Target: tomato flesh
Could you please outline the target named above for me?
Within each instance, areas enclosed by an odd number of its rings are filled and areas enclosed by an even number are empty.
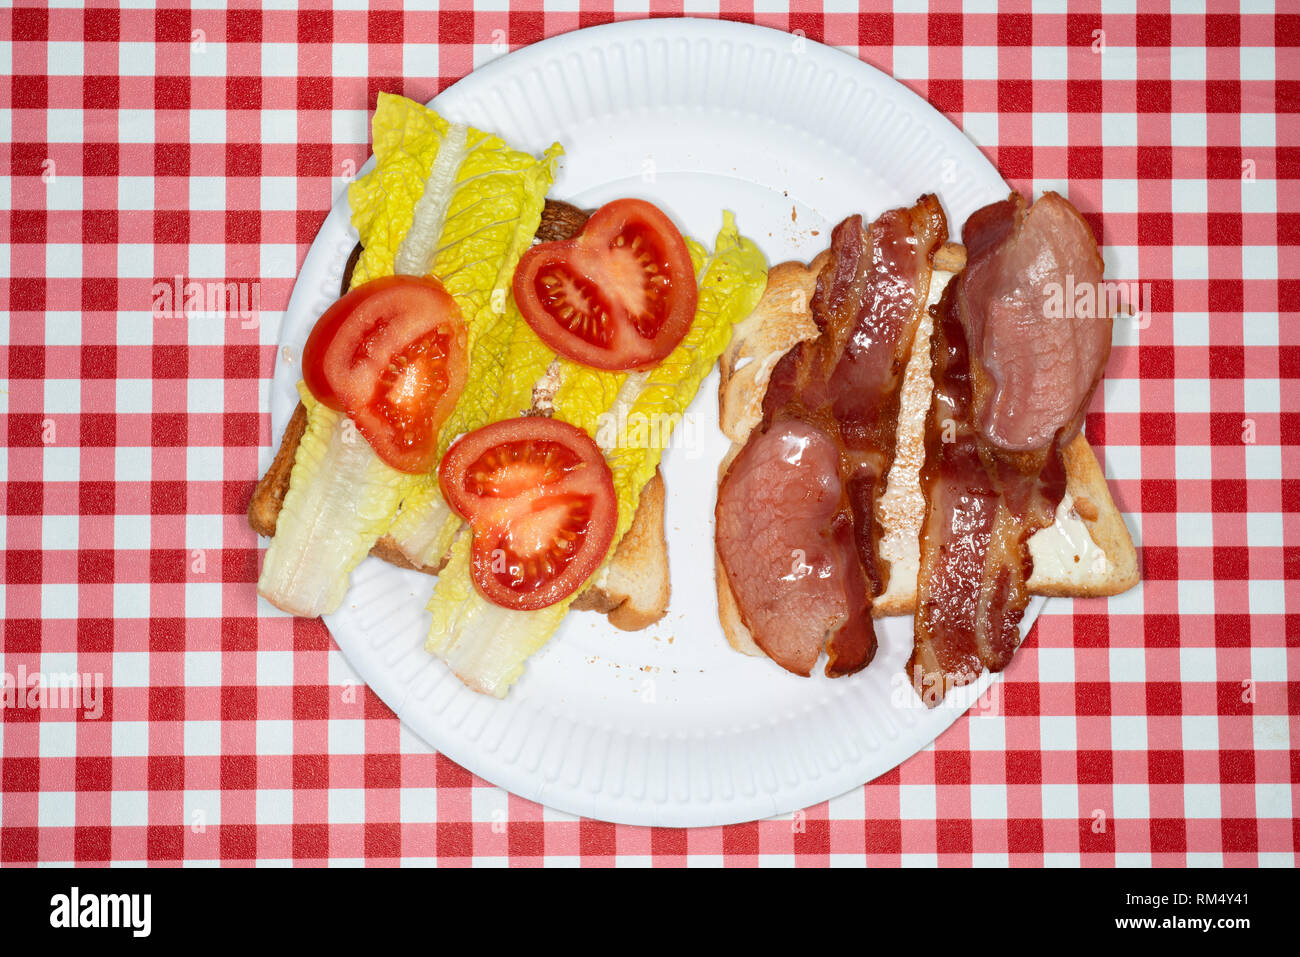
[[[532,291],[550,316],[571,333],[599,349],[610,349],[614,338],[612,308],[597,286],[572,270],[567,263],[557,262],[544,265],[534,281]]]
[[[303,355],[304,380],[317,401],[348,415],[378,455],[393,468],[412,473],[427,472],[434,464],[438,432],[462,391],[467,374],[466,331],[455,301],[435,279],[393,275],[372,281],[347,293],[326,311],[309,336]]]
[[[447,367],[452,354],[452,333],[447,330],[436,330],[413,342],[392,357],[381,373],[363,416],[380,420],[404,455],[418,455],[429,436],[436,435],[429,398],[446,394],[450,378]],[[373,423],[367,422],[369,427],[373,432]]]
[[[439,468],[440,486],[450,507],[470,524],[472,532],[471,571],[476,587],[489,601],[507,608],[531,610],[552,605],[573,593],[600,567],[610,547],[617,522],[617,507],[611,472],[598,447],[584,431],[557,420],[536,416],[496,422],[461,437],[448,451]]]
[[[563,356],[596,368],[625,371],[650,367],[670,354],[686,335],[694,316],[698,296],[693,265],[683,237],[663,211],[642,200],[623,199],[602,206],[588,220],[579,236],[571,240],[538,244],[524,254],[515,273],[513,291],[523,317],[544,341]]]
[[[489,563],[487,569],[498,585],[513,594],[531,594],[546,586],[551,580],[563,576],[581,550],[580,537],[588,526],[593,512],[592,501],[588,495],[560,495],[541,496],[531,502],[527,511],[518,512],[495,541],[487,539],[476,547],[476,564],[485,560]]]

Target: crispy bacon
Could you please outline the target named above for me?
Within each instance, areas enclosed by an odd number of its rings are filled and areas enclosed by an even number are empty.
[[[743,620],[760,648],[789,671],[808,675],[825,646],[828,676],[848,675],[868,665],[877,647],[870,601],[888,585],[888,564],[878,556],[879,527],[874,510],[894,457],[900,387],[929,288],[934,253],[947,239],[946,219],[936,197],[927,195],[912,207],[889,211],[865,228],[860,216],[849,217],[833,230],[829,259],[819,275],[810,310],[821,335],[792,349],[774,368],[765,397],[762,420],[721,481],[717,510],[717,548]],[[833,486],[827,486],[826,465],[792,468],[779,465],[777,450],[797,435],[822,451],[833,449],[838,460]],[[790,569],[801,558],[816,554],[819,563],[804,562],[810,572],[791,580]],[[757,506],[760,487],[780,492]]]
[[[914,649],[908,668],[918,695],[932,708],[950,688],[973,682],[985,668],[998,672],[1009,663],[1019,641],[1018,627],[1029,598],[1026,584],[1033,570],[1027,539],[1051,523],[1065,492],[1065,472],[1060,450],[1077,432],[1108,355],[1111,319],[1104,315],[1056,317],[1043,307],[1051,283],[1078,276],[1089,282],[1101,280],[1095,240],[1080,215],[1059,196],[1047,194],[1026,213],[1023,199],[1014,193],[1010,199],[975,212],[962,230],[969,260],[965,272],[947,288],[937,310],[931,343],[934,386],[921,484],[928,505],[921,536]],[[1050,402],[1037,396],[1047,381],[1057,389]],[[1016,377],[996,379],[1008,370],[1017,370]]]

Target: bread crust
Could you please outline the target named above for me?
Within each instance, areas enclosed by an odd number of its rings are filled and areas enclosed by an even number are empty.
[[[761,418],[763,400],[771,373],[779,358],[798,342],[814,338],[818,333],[809,308],[821,266],[829,256],[829,251],[821,253],[808,265],[794,261],[780,263],[769,270],[765,292],[752,313],[734,327],[732,338],[720,358],[720,379],[719,394],[721,431],[737,445],[743,445],[752,429]]]
[[[306,407],[299,401],[294,411],[283,435],[276,455],[271,465],[259,481],[250,500],[247,511],[250,526],[259,536],[272,537],[275,533],[279,513],[289,486],[289,477],[297,447],[305,431],[307,420]]]
[[[754,641],[752,634],[744,622],[730,584],[728,575],[715,545],[715,578],[719,618],[725,637],[733,649],[740,653],[755,657],[762,657],[766,654]],[[719,486],[733,460],[743,447],[743,443],[733,445],[720,463],[718,473]]]

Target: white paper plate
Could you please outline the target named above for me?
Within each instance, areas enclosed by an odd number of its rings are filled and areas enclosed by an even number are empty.
[[[453,760],[504,789],[564,811],[616,822],[681,826],[712,825],[770,817],[821,802],[884,773],[929,744],[989,686],[992,676],[954,693],[934,712],[920,707],[902,674],[911,646],[911,619],[888,620],[877,658],[865,671],[848,679],[800,678],[729,650],[717,621],[711,529],[718,464],[727,444],[717,427],[716,370],[691,408],[691,433],[663,456],[673,600],[664,621],[640,633],[619,632],[594,613],[573,613],[504,702],[473,694],[424,651],[431,580],[369,558],[357,571],[346,605],[326,622],[353,667],[414,731]],[[499,132],[518,147],[539,151],[558,139],[567,153],[552,195],[589,207],[620,196],[641,196],[662,205],[690,234],[710,243],[727,207],[773,262],[810,258],[827,245],[832,226],[851,212],[874,215],[934,190],[943,200],[955,236],[971,211],[1008,193],[997,172],[960,130],[898,82],[840,51],[773,30],[711,20],[655,20],[612,24],[552,38],[492,62],[444,92],[433,105],[450,117]],[[281,341],[291,359],[279,362],[272,390],[273,425],[278,436],[296,403],[297,356],[312,324],[337,294],[343,264],[355,241],[344,198],[334,208],[309,252],[285,317]],[[1037,599],[1027,612],[1025,629],[1043,606]]]

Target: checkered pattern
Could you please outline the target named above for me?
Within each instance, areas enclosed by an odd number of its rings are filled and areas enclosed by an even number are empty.
[[[346,176],[367,157],[366,119],[380,89],[424,100],[501,52],[574,28],[647,13],[646,0],[502,0],[423,13],[307,1],[301,9],[48,9],[25,2],[0,12],[0,269],[5,497],[2,671],[101,673],[106,684],[99,719],[77,710],[6,708],[0,727],[0,862],[735,863],[1294,864],[1300,752],[1300,478],[1300,16],[1189,3],[1077,2],[926,4],[741,0],[654,4],[653,11],[754,20],[845,48],[907,83],[967,130],[1014,186],[1027,194],[1058,187],[1086,212],[1103,242],[1111,276],[1151,283],[1150,322],[1120,325],[1106,383],[1087,424],[1142,549],[1145,584],[1113,601],[1053,601],[987,708],[961,719],[936,744],[877,781],[790,818],[695,832],[625,828],[564,816],[503,793],[422,746],[351,672],[320,622],[257,616],[257,542],[242,516],[269,433],[267,394],[279,321],[299,264]],[[154,318],[155,285],[175,278],[259,283],[260,320]]]

